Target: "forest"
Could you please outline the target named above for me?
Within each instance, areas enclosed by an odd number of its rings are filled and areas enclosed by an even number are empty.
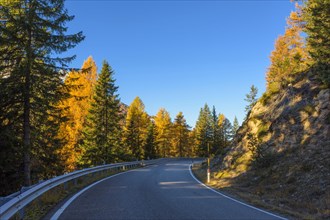
[[[104,61],[100,71],[91,56],[87,58],[80,69],[73,69],[68,65],[75,57],[58,57],[58,55],[72,48],[84,39],[82,32],[66,36],[65,22],[74,19],[68,15],[64,7],[64,1],[2,1],[0,13],[1,20],[0,27],[1,38],[0,49],[1,53],[0,92],[1,102],[0,121],[0,146],[1,156],[0,160],[1,176],[0,187],[2,196],[18,190],[23,186],[28,186],[44,179],[82,168],[123,161],[142,160],[164,157],[203,157],[220,153],[229,143],[238,127],[238,122],[235,117],[234,127],[223,114],[217,114],[215,107],[211,110],[207,104],[202,108],[194,130],[188,125],[182,112],[179,112],[173,120],[167,110],[161,107],[155,116],[148,115],[142,100],[137,96],[129,106],[121,102],[113,70],[108,62]]]
[[[22,187],[37,183],[39,180],[46,179],[82,168],[123,161],[142,160],[164,157],[204,157],[222,154],[229,145],[239,127],[236,117],[232,124],[223,114],[217,113],[215,107],[211,108],[206,104],[200,110],[199,116],[194,128],[187,124],[184,115],[181,111],[172,119],[168,111],[161,107],[155,116],[147,115],[143,102],[138,96],[129,105],[121,102],[115,77],[115,72],[107,61],[103,61],[100,72],[91,55],[87,58],[79,70],[68,66],[75,56],[65,57],[60,56],[84,40],[84,33],[67,34],[66,23],[72,21],[74,17],[68,14],[64,6],[64,0],[53,1],[43,0],[17,0],[9,1],[1,0],[0,9],[0,181],[1,196],[18,190]],[[267,92],[260,98],[266,100],[271,96],[290,84],[299,73],[308,69],[317,72],[320,81],[327,87],[330,82],[329,66],[330,60],[329,39],[329,0],[311,0],[304,2],[303,6],[297,4],[297,11],[291,13],[284,35],[279,37],[275,43],[275,48],[270,57],[271,63],[266,76]],[[255,87],[251,87],[251,93],[247,95],[247,115],[255,103]],[[307,34],[308,38],[303,37],[302,33]]]

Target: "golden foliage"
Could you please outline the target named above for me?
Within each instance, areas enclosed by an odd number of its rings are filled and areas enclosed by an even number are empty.
[[[171,138],[171,130],[172,124],[169,112],[168,112],[163,108],[161,108],[156,115],[154,119],[155,121],[156,130],[157,136],[158,149],[157,150],[158,154],[162,157],[166,157],[170,156],[171,153],[173,153],[174,149],[172,149]]]
[[[144,155],[144,151],[143,147],[145,143],[147,135],[148,127],[150,120],[148,115],[145,111],[145,107],[142,101],[139,97],[136,97],[131,104],[127,110],[126,123],[124,130],[125,135],[124,140],[127,146],[132,152],[131,152],[136,159],[143,159]]]
[[[59,137],[63,140],[65,140],[65,144],[59,152],[60,156],[64,163],[65,169],[67,171],[72,171],[75,169],[80,156],[82,153],[78,146],[86,117],[88,113],[93,95],[93,89],[96,82],[97,74],[97,68],[95,63],[92,57],[88,57],[88,58],[83,64],[81,72],[74,71],[70,72],[67,76],[65,80],[65,85],[68,85],[70,97],[66,99],[61,101],[61,106],[64,110],[64,115],[68,120],[61,124],[60,128]]]
[[[304,71],[307,67],[307,62],[309,58],[305,44],[305,40],[301,35],[303,28],[303,24],[301,11],[300,7],[296,4],[297,11],[291,13],[287,21],[287,26],[285,32],[283,36],[279,36],[275,43],[275,48],[272,52],[270,57],[271,63],[266,74],[267,90],[271,88],[273,83],[280,83],[281,87],[285,86],[293,81],[294,74]]]

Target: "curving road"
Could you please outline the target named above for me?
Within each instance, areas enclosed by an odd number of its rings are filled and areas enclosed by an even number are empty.
[[[192,160],[169,160],[160,164],[131,171],[103,181],[87,190],[79,196],[68,206],[64,210],[59,217],[59,219],[281,219],[281,217],[262,211],[231,199],[225,197],[207,188],[196,181],[192,176],[189,168]]]

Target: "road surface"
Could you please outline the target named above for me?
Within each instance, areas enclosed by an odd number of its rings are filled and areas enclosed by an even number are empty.
[[[191,174],[190,169],[191,160],[169,160],[164,163],[143,168],[124,173],[99,183],[87,190],[70,203],[59,216],[59,219],[280,219],[280,217],[259,210],[227,198],[207,188],[196,181]]]

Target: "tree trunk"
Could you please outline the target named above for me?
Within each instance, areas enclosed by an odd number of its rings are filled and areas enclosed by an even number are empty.
[[[23,150],[24,158],[24,185],[27,186],[31,185],[31,178],[30,173],[31,175],[30,164],[30,160],[31,142],[31,138],[30,117],[30,71],[30,67],[26,72],[25,86],[24,91],[24,119],[23,130],[24,152]],[[26,66],[29,67],[29,65]]]
[[[27,44],[25,49],[27,58],[26,64],[25,75],[24,101],[24,111],[23,134],[23,139],[24,147],[23,151],[24,159],[24,186],[31,186],[31,160],[30,156],[31,148],[31,129],[30,114],[31,106],[30,102],[31,94],[31,72],[32,54],[31,50],[32,38],[32,26],[31,28],[32,21],[31,4],[29,4],[28,19],[27,39]]]

